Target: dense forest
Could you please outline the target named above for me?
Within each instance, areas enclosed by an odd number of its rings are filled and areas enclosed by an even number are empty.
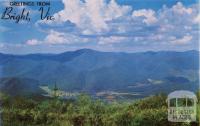
[[[107,102],[97,99],[93,99],[87,95],[80,95],[77,99],[71,100],[64,100],[57,97],[51,98],[46,98],[41,96],[21,97],[19,96],[13,97],[3,94],[0,95],[2,110],[1,109],[2,122],[3,126],[198,126],[198,123],[174,123],[168,122],[167,117],[167,110],[166,95],[160,94],[142,99],[129,102],[121,102],[115,101],[111,102]],[[198,116],[200,111],[200,104],[198,104]],[[197,94],[200,100],[200,90]],[[198,118],[199,121],[199,115]]]

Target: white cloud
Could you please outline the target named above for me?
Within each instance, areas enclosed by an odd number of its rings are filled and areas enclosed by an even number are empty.
[[[27,45],[31,45],[32,46],[41,44],[41,42],[36,39],[30,39],[32,40],[28,40],[26,43]]]
[[[151,9],[144,9],[134,10],[129,6],[119,5],[113,0],[107,3],[103,0],[85,0],[84,2],[80,0],[62,0],[64,4],[64,9],[55,14],[56,20],[63,27],[69,28],[73,28],[72,31],[61,32],[59,31],[51,30],[45,38],[41,41],[35,42],[35,43],[31,41],[32,45],[37,44],[41,44],[60,45],[64,44],[69,45],[73,45],[73,44],[78,46],[83,43],[89,43],[89,45],[91,41],[91,46],[98,46],[102,47],[111,46],[114,48],[118,47],[123,49],[132,48],[134,45],[138,48],[156,48],[165,49],[169,47],[177,48],[188,47],[187,49],[195,46],[192,46],[197,43],[198,33],[197,29],[197,25],[200,20],[198,13],[198,6],[194,5],[188,6],[184,6],[180,1],[171,7],[164,6],[160,10],[156,11]],[[69,21],[76,26],[70,24],[70,26],[64,24]],[[110,37],[106,37],[104,36],[110,35]],[[177,46],[179,45],[186,45],[184,46]],[[129,47],[129,45],[133,45]]]
[[[167,32],[169,33],[170,32],[176,34],[181,34],[183,32],[187,33],[193,30],[193,26],[192,26],[194,21],[193,21],[197,14],[198,9],[195,5],[187,7],[185,6],[180,2],[178,2],[178,3],[174,5],[170,8],[163,6],[163,8],[157,12],[157,17],[158,21],[157,23],[160,27],[159,31],[167,33]]]
[[[131,12],[131,7],[129,6],[121,6],[116,3],[115,0],[111,0],[109,4],[108,3],[107,8],[104,13],[105,13],[105,20],[107,21],[121,17],[128,13],[130,10]]]
[[[191,30],[193,28],[190,26],[184,26],[184,29],[187,30]]]
[[[82,34],[85,35],[92,35],[93,33],[91,30],[87,29],[83,31]]]
[[[158,41],[159,41],[166,38],[164,37],[166,36],[164,36],[160,34],[154,34],[148,37],[149,40]]]
[[[199,15],[195,17],[193,22],[197,24],[200,24],[200,13]]]
[[[170,36],[168,37],[170,41],[173,41],[177,38],[174,36]]]
[[[55,44],[61,44],[68,43],[68,41],[65,36],[65,33],[59,32],[52,30],[50,32],[46,37],[44,41],[46,42],[44,43]]]
[[[180,2],[177,3],[177,4],[172,7],[172,9],[175,13],[182,14],[186,14],[184,13],[188,14],[192,14],[192,8],[188,8],[184,7],[182,3]]]
[[[61,11],[55,14],[55,18],[56,18],[58,22],[64,22],[69,20],[70,21],[73,23],[77,24],[80,28],[81,22],[81,17],[85,11],[82,4],[84,4],[81,1],[77,0],[70,1],[68,0],[62,0],[62,1],[64,5],[64,10]]]
[[[144,40],[144,37],[138,36],[137,36],[132,39],[136,42],[140,42]]]
[[[115,36],[111,36],[109,37],[100,37],[99,40],[98,44],[101,45],[113,44],[120,43],[127,40],[129,38],[125,37]]]
[[[150,24],[156,23],[157,21],[157,19],[155,15],[155,11],[151,10],[152,9],[146,10],[147,9],[143,9],[139,10],[133,11],[132,16],[134,18],[140,17],[144,17],[143,22],[149,25]]]
[[[31,46],[44,44],[45,45],[55,45],[66,44],[71,45],[69,44],[85,43],[89,42],[89,39],[85,38],[82,38],[78,36],[72,34],[61,32],[56,31],[54,30],[50,30],[50,32],[48,34],[44,39],[45,40],[40,41],[36,39],[32,39],[27,41],[26,44]]]
[[[190,35],[185,35],[187,36],[183,36],[183,38],[177,39],[171,41],[172,44],[180,45],[189,44],[191,41],[193,37]]]
[[[68,44],[68,45],[72,44],[76,44],[85,43],[89,42],[89,39],[87,38],[83,38],[77,35],[67,33],[54,31],[55,30],[51,30],[49,34],[47,36],[44,41],[46,44]]]
[[[85,7],[85,8],[87,12],[87,16],[89,17],[91,25],[98,31],[102,29],[108,29],[108,27],[105,21],[104,16],[102,12],[102,11],[104,8],[106,4],[101,0],[86,0]]]
[[[174,31],[172,30],[176,27],[174,25],[168,24],[164,24],[160,23],[160,27],[159,31],[161,32]]]
[[[89,30],[95,32],[109,31],[109,27],[107,23],[107,22],[125,15],[131,10],[131,7],[127,6],[123,6],[119,5],[114,1],[116,0],[111,0],[108,4],[104,1],[106,0],[85,0],[85,2],[83,2],[79,0],[72,0],[74,1],[66,0],[62,0],[62,1],[64,5],[64,9],[54,15],[56,19],[57,23],[60,23],[69,21],[75,24],[76,24],[77,27],[82,29],[85,30]]]

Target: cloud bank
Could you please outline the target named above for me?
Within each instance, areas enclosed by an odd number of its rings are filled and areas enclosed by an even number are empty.
[[[171,7],[163,6],[160,10],[146,9],[145,8],[136,10],[135,11],[134,7],[126,5],[120,5],[114,0],[107,1],[103,0],[62,0],[64,7],[63,9],[54,14],[56,21],[54,22],[46,22],[42,21],[36,23],[38,27],[42,28],[49,26],[48,31],[45,33],[47,34],[43,39],[33,38],[24,42],[26,46],[52,45],[56,46],[57,45],[65,47],[90,48],[97,48],[101,50],[110,50],[108,49],[117,50],[139,51],[150,50],[163,50],[167,49],[178,50],[182,50],[197,49],[198,41],[198,25],[200,22],[200,17],[198,11],[198,4],[194,4],[189,6],[184,6],[181,2],[177,2],[176,4]]]

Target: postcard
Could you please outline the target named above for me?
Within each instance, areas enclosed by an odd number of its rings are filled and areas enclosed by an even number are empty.
[[[199,126],[200,117],[199,50],[199,31],[200,15],[199,10],[200,6],[198,0],[0,0],[0,126]]]

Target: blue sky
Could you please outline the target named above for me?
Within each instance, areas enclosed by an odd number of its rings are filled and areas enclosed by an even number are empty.
[[[121,0],[52,0],[50,8],[51,6],[50,14],[54,16],[56,20],[52,21],[40,20],[39,6],[29,7],[25,7],[27,11],[30,11],[31,22],[23,21],[16,23],[14,21],[4,20],[0,19],[0,52],[7,53],[23,54],[32,53],[58,53],[66,51],[87,48],[104,51],[115,51],[132,52],[149,51],[172,50],[181,51],[198,49],[198,24],[200,21],[200,16],[198,10],[199,6],[197,0]],[[9,1],[0,1],[0,11],[1,17],[5,9],[9,5]],[[23,7],[14,7],[14,12],[19,13],[22,11]]]

